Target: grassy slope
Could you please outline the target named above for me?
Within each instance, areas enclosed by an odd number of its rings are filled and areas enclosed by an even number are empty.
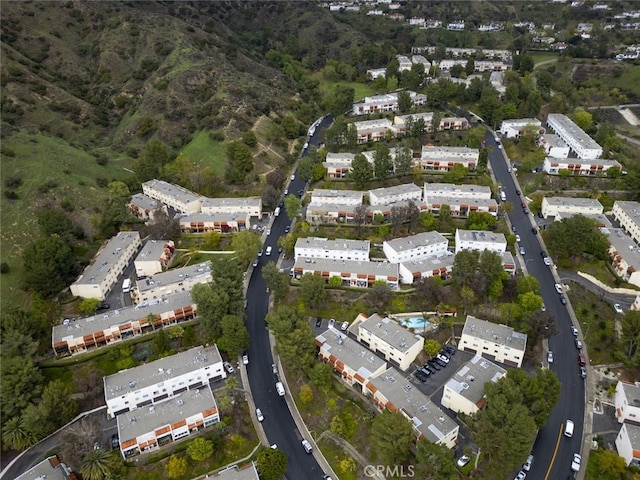
[[[224,150],[223,143],[212,140],[208,132],[201,131],[196,133],[190,143],[186,145],[178,155],[178,159],[185,157],[192,162],[203,167],[209,166],[215,173],[223,174],[226,163],[224,155]]]

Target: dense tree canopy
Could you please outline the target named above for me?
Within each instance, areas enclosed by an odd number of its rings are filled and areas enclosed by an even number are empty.
[[[46,297],[62,290],[73,280],[78,270],[72,248],[59,236],[54,234],[47,237],[41,237],[25,247],[23,254],[23,260],[25,276],[25,285],[27,289],[32,290]]]
[[[591,255],[599,259],[603,260],[607,258],[608,241],[606,237],[598,228],[595,220],[586,217],[582,215],[575,215],[563,219],[559,222],[553,222],[547,229],[544,234],[545,242],[552,254],[559,259],[567,259],[584,255]]]
[[[413,439],[413,432],[410,422],[399,412],[390,412],[386,410],[381,414],[376,415],[372,423],[371,432],[371,436],[372,444],[380,461],[385,464],[390,465],[394,465],[401,464],[408,459]]]

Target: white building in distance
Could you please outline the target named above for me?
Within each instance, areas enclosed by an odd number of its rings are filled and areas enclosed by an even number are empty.
[[[537,144],[543,147],[547,156],[555,158],[568,158],[570,153],[570,148],[562,139],[559,135],[553,134],[542,134],[538,139]]]
[[[385,282],[391,289],[396,290],[399,285],[399,281],[398,264],[389,262],[369,261],[339,260],[318,258],[314,259],[301,257],[296,259],[293,268],[293,274],[295,279],[299,279],[306,273],[321,276],[327,283],[331,277],[337,277],[342,279],[342,285],[347,286],[364,288],[371,287],[375,282],[380,281]]]
[[[196,194],[185,188],[178,185],[171,184],[161,180],[153,179],[142,184],[143,192],[147,196],[160,202],[180,213],[193,213],[200,212],[202,200],[205,198],[200,195]]]
[[[350,190],[339,190],[315,189],[311,193],[311,203],[319,203],[327,205],[329,204],[338,205],[351,205],[355,206],[363,203],[364,193],[360,191]]]
[[[414,159],[413,163],[415,167],[425,171],[449,171],[455,164],[460,164],[472,171],[476,169],[479,158],[479,150],[466,147],[457,147],[435,146],[428,145],[422,147],[420,159]]]
[[[431,231],[418,234],[407,237],[392,239],[383,243],[383,251],[387,258],[391,262],[398,263],[415,261],[448,253],[448,240],[443,235],[436,231]]]
[[[455,254],[465,249],[482,251],[487,250],[499,253],[506,251],[507,243],[505,234],[488,231],[468,230],[457,229],[455,236]]]
[[[205,262],[203,263],[169,270],[137,281],[134,296],[136,303],[149,302],[175,293],[186,292],[191,290],[195,284],[208,283],[212,281],[211,262]]]
[[[422,198],[422,189],[414,184],[410,183],[384,188],[380,188],[369,190],[369,202],[371,206],[382,205],[389,205],[396,202],[413,200],[415,202],[420,202]]]
[[[166,206],[160,202],[142,193],[135,193],[127,205],[128,210],[136,217],[146,222],[151,223],[156,223],[162,214],[167,215],[168,214]]]
[[[301,237],[297,239],[294,249],[295,259],[301,258],[320,258],[336,260],[344,260],[369,261],[370,240],[332,239],[317,237]]]
[[[596,199],[586,198],[558,197],[544,197],[542,201],[541,210],[542,214],[545,219],[550,216],[555,217],[559,216],[563,218],[579,214],[588,215],[603,214],[604,208],[600,202]]]
[[[458,185],[447,183],[425,183],[423,189],[423,194],[425,199],[430,196],[445,197],[453,197],[463,199],[481,198],[482,199],[490,199],[492,195],[491,187],[469,184],[462,184]]]
[[[535,118],[525,118],[521,119],[515,119],[503,120],[498,131],[501,135],[507,138],[518,138],[528,130],[532,130],[537,135],[544,133],[544,129],[541,121]]]
[[[578,158],[586,160],[593,160],[601,157],[603,151],[602,147],[571,120],[563,114],[552,114],[548,114],[547,125],[554,130],[556,134],[560,136],[565,143],[575,152]]]
[[[516,331],[512,328],[505,325],[499,325],[467,315],[467,318],[462,333],[458,348],[471,353],[482,356],[496,362],[501,363],[520,368],[523,360],[526,349],[527,335]]]
[[[364,115],[379,112],[391,112],[399,110],[397,91],[380,95],[366,97],[360,102],[353,104],[352,115]],[[407,91],[411,98],[413,107],[424,105],[426,102],[426,95],[417,93],[412,91]]]
[[[137,277],[140,278],[162,272],[164,268],[168,267],[175,251],[175,245],[173,241],[153,240],[148,240],[141,249],[134,261],[135,268]]]
[[[640,245],[640,202],[628,201],[615,201],[612,211],[613,217],[618,221],[624,230],[633,240],[636,244]]]
[[[592,176],[605,174],[611,168],[616,168],[621,170],[621,165],[618,161],[598,158],[594,159],[558,158],[546,157],[543,163],[543,171],[552,175],[559,175],[561,171],[566,170],[573,175],[579,175]]]
[[[202,213],[211,214],[223,213],[234,214],[242,213],[255,217],[261,217],[262,213],[262,202],[261,198],[257,197],[220,198],[208,198],[204,197],[202,201],[201,210]]]

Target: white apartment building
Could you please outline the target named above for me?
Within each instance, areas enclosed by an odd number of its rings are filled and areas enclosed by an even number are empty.
[[[486,404],[486,399],[484,393],[484,385],[489,382],[496,383],[506,375],[506,370],[490,361],[476,354],[471,360],[467,362],[445,383],[441,401],[441,405],[457,413],[462,413],[469,416],[473,415],[483,408]]]
[[[624,459],[627,466],[631,466],[640,467],[640,425],[624,422],[620,431],[616,438],[615,442],[618,455]]]
[[[315,189],[311,193],[311,203],[319,203],[327,205],[331,204],[336,205],[351,205],[356,206],[363,203],[364,193],[360,191],[350,190],[339,190]]]
[[[132,368],[104,377],[104,390],[108,417],[113,418],[124,413],[160,403],[168,398],[177,396],[186,391],[198,389],[208,386],[209,382],[226,378],[223,362],[217,346],[215,344],[206,347],[200,346]]]
[[[317,237],[301,237],[297,239],[294,249],[295,259],[301,258],[319,258],[337,260],[342,260],[369,261],[370,240],[332,239]]]
[[[52,326],[52,346],[56,355],[81,353],[129,338],[151,332],[155,329],[171,326],[191,319],[197,316],[197,307],[192,298],[190,291],[171,295],[164,298],[114,310],[110,310],[93,316],[80,318],[72,320],[66,319],[59,325]]]
[[[379,112],[390,112],[398,110],[398,92],[393,92],[375,96],[367,97],[362,101],[353,104],[352,115],[364,115]],[[412,99],[412,106],[414,107],[424,105],[426,102],[426,95],[421,94],[411,91],[407,91]]]
[[[382,119],[377,119],[358,122],[353,122],[352,126],[356,129],[357,139],[357,143],[362,144],[364,143],[385,140],[390,135],[395,137],[395,132],[391,120],[384,118]]]
[[[142,186],[144,194],[164,204],[180,213],[193,213],[200,212],[202,201],[204,197],[194,193],[183,187],[160,180],[154,179],[143,183]]]
[[[77,477],[67,465],[59,460],[57,456],[50,456],[29,469],[14,479],[15,480],[75,480]]]
[[[323,165],[329,178],[345,178],[350,171],[352,162],[355,156],[353,153],[338,153],[328,152]]]
[[[425,171],[449,171],[455,164],[460,164],[467,168],[471,171],[476,169],[479,157],[479,150],[466,147],[448,147],[427,145],[422,147],[421,158],[413,161],[414,166]]]
[[[640,245],[640,202],[628,201],[615,201],[612,211],[613,217],[618,221],[624,230],[633,240],[636,244]]]
[[[432,121],[433,117],[433,112],[422,112],[420,113],[415,113],[403,115],[395,115],[393,122],[393,127],[395,136],[402,136],[410,134],[410,126],[421,119],[424,123],[425,131],[433,131]]]
[[[443,197],[448,197],[464,199],[470,199],[474,198],[489,199],[492,197],[492,192],[490,187],[470,184],[463,184],[457,185],[449,183],[425,183],[423,189],[423,195],[425,199],[430,196]]]
[[[510,65],[500,61],[496,61],[476,60],[474,63],[474,72],[491,72],[498,71],[503,72],[510,69]],[[442,59],[438,65],[441,70],[448,71],[456,65],[466,66],[468,59]]]
[[[149,302],[176,293],[191,291],[194,285],[204,283],[212,282],[211,265],[210,261],[205,263],[197,264],[170,270],[137,281],[134,296],[136,303]]]
[[[305,220],[311,224],[340,223],[353,223],[355,212],[358,205],[348,204],[323,203],[313,201],[307,205]]]
[[[399,65],[399,71],[403,71],[410,70],[412,66],[412,62],[410,58],[404,55],[397,54],[396,57],[397,60]]]
[[[259,474],[257,470],[255,461],[249,463],[245,463],[241,465],[235,465],[227,467],[217,472],[207,474],[209,479],[216,480],[260,480]]]
[[[369,190],[369,202],[371,206],[392,204],[396,202],[413,200],[415,202],[420,202],[422,198],[422,189],[414,184],[410,183],[391,187]]]
[[[581,214],[584,215],[595,215],[604,213],[604,208],[600,202],[596,199],[586,198],[558,197],[544,197],[542,201],[541,211],[544,218],[560,216],[564,217]]]
[[[148,240],[144,245],[136,257],[134,263],[137,277],[140,278],[156,274],[163,271],[170,263],[175,251],[175,245],[173,241],[153,240]]]
[[[155,223],[159,219],[161,214],[168,215],[166,206],[142,193],[135,193],[132,197],[127,206],[132,215],[148,223]]]
[[[390,368],[366,384],[366,395],[372,398],[373,402],[380,411],[388,410],[392,412],[398,411],[411,423],[416,440],[424,439],[451,449],[456,445],[460,426],[451,418],[426,395],[413,385],[394,368]]]
[[[444,279],[450,278],[455,258],[452,252],[447,251],[436,255],[416,260],[410,260],[399,263],[399,268],[400,280],[402,284],[411,284],[423,278],[438,277]]]
[[[438,127],[438,131],[449,130],[462,130],[470,128],[470,125],[467,119],[463,117],[441,117],[440,123]]]
[[[571,120],[563,114],[552,114],[548,114],[547,125],[554,130],[556,134],[560,136],[565,143],[575,152],[578,158],[585,160],[594,160],[602,156],[603,148]]]
[[[450,215],[458,217],[466,217],[472,212],[488,213],[497,217],[499,206],[495,199],[491,198],[465,198],[455,197],[430,195],[424,199],[427,209],[435,215],[439,215],[440,210],[443,205],[448,205],[450,209]]]
[[[381,354],[385,360],[401,370],[406,371],[424,347],[424,337],[416,334],[387,317],[383,317],[377,313],[368,317],[360,313],[350,328],[351,332],[357,332],[357,340],[372,351]]]
[[[614,400],[617,422],[621,423],[628,421],[640,423],[640,386],[634,384],[618,381],[615,391]]]
[[[608,251],[609,256],[612,261],[612,265],[617,275],[627,282],[635,285],[640,286],[640,248],[622,229],[605,227],[599,229],[606,235],[610,245]]]
[[[121,455],[125,459],[191,435],[220,421],[220,416],[214,396],[208,384],[198,389],[186,391],[178,397],[172,397],[162,402],[132,411],[125,412],[117,416],[117,424]]]
[[[377,79],[379,77],[383,77],[383,79],[386,75],[386,69],[384,68],[378,68],[374,69],[370,69],[366,71],[367,76],[373,80]]]
[[[381,215],[387,221],[389,220],[393,209],[402,208],[408,208],[412,202],[413,203],[413,207],[417,208],[420,212],[426,211],[426,205],[420,200],[409,200],[405,201],[398,201],[391,203],[376,205],[368,207],[367,218],[371,220],[377,215]]]
[[[507,243],[505,234],[488,231],[468,230],[456,229],[455,240],[456,244],[455,249],[456,254],[462,250],[468,249],[473,250],[487,250],[499,253],[506,251]]]
[[[202,199],[201,212],[207,214],[217,214],[221,213],[234,214],[247,214],[254,217],[262,217],[262,202],[261,198],[257,197],[220,198],[205,198]]]
[[[342,380],[350,386],[357,386],[361,393],[365,394],[365,386],[369,381],[387,370],[387,362],[366,349],[359,343],[338,330],[332,327],[316,337],[315,343],[319,350],[320,359],[329,364],[340,374]]]
[[[538,139],[538,145],[543,147],[546,155],[550,157],[557,158],[568,158],[570,153],[570,148],[562,139],[559,135],[553,134],[542,134]]]
[[[141,244],[140,234],[136,231],[121,232],[104,243],[80,276],[71,284],[70,288],[72,295],[84,298],[95,298],[104,300],[131,261]]]
[[[501,363],[520,368],[523,360],[526,349],[527,335],[516,331],[512,328],[505,325],[499,325],[467,315],[467,318],[462,333],[458,348],[489,359],[496,362]]]
[[[219,212],[215,213],[197,213],[181,215],[178,219],[181,232],[188,234],[196,234],[214,231],[220,233],[236,233],[242,230],[251,229],[251,214],[244,212]]]
[[[315,259],[301,257],[296,259],[293,269],[294,278],[299,279],[304,275],[308,273],[321,276],[327,283],[331,277],[336,277],[341,278],[343,286],[348,286],[364,288],[372,286],[376,281],[384,281],[391,289],[396,290],[399,284],[398,264],[388,262],[323,259],[319,258]]]
[[[611,168],[616,168],[621,170],[621,164],[615,160],[597,159],[558,158],[546,157],[543,163],[543,171],[549,174],[555,175],[559,174],[561,170],[567,170],[573,175],[588,175],[592,176],[605,174]]]
[[[498,133],[507,138],[519,138],[527,130],[533,130],[535,134],[541,134],[545,132],[541,121],[535,118],[524,118],[522,119],[513,119],[503,120]]]
[[[383,251],[385,255],[390,262],[398,263],[414,261],[445,254],[448,252],[448,240],[443,235],[436,231],[432,231],[401,238],[397,238],[383,242]]]

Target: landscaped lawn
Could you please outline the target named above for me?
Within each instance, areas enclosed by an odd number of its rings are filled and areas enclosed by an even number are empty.
[[[354,101],[358,101],[361,100],[367,96],[375,95],[376,91],[369,85],[358,82],[336,81],[331,81],[323,79],[320,75],[316,77],[321,83],[320,87],[323,92],[327,92],[331,90],[338,85],[345,87],[352,87],[354,90]]]

